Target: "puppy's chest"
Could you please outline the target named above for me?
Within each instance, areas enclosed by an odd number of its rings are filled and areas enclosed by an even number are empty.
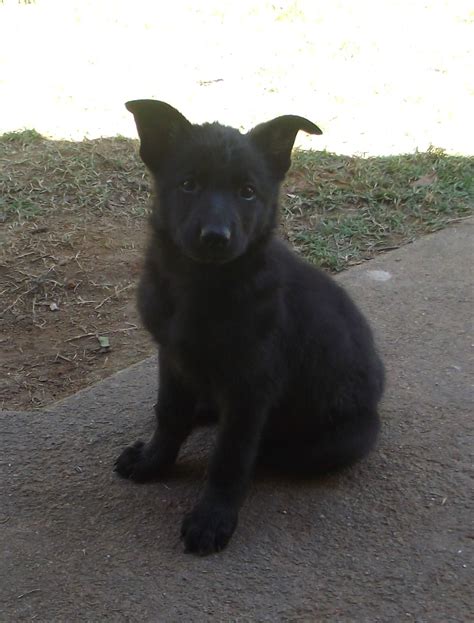
[[[160,324],[161,344],[166,347],[181,369],[193,375],[219,375],[226,367],[238,365],[245,366],[254,358],[255,351],[267,338],[275,323],[273,302],[269,300],[264,302],[251,292],[244,296],[240,293],[202,290],[198,292],[163,292],[163,296],[168,297],[168,304],[164,306],[168,312],[162,316]]]
[[[169,346],[179,351],[188,352],[193,349],[204,350],[209,353],[219,354],[221,350],[231,347],[236,348],[235,344],[247,339],[255,333],[253,320],[246,307],[238,305],[224,298],[217,300],[211,298],[201,297],[195,298],[187,297],[175,302],[172,313],[169,318],[166,334]]]

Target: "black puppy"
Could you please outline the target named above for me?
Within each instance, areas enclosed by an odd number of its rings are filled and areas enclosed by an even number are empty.
[[[299,116],[283,116],[257,126],[247,134],[219,124],[193,125],[176,110],[163,102],[140,100],[127,103],[127,109],[133,113],[141,141],[140,156],[153,175],[156,190],[152,218],[152,235],[139,292],[139,306],[143,321],[159,345],[159,389],[156,433],[148,443],[138,442],[124,450],[116,462],[116,472],[139,483],[160,477],[173,464],[186,437],[190,434],[201,406],[206,404],[219,418],[218,440],[210,460],[207,483],[200,500],[181,525],[186,550],[204,555],[224,548],[233,533],[255,463],[259,461],[295,472],[315,474],[343,467],[363,457],[374,444],[379,426],[377,406],[383,391],[384,372],[368,324],[346,293],[329,277],[298,257],[274,236],[278,205],[279,187],[289,167],[292,147],[298,130],[321,135],[319,127]]]

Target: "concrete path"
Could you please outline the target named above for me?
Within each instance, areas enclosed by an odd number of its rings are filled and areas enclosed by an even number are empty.
[[[465,622],[474,620],[472,557],[474,534],[472,488],[473,397],[469,383],[473,337],[469,331],[473,313],[473,219],[348,271],[339,278],[353,293],[375,326],[388,369],[389,383],[382,409],[384,425],[379,447],[369,459],[348,472],[313,482],[297,483],[275,478],[257,478],[241,515],[240,525],[227,551],[203,560],[183,553],[178,537],[182,513],[190,508],[202,484],[212,428],[196,432],[184,450],[175,476],[166,482],[139,486],[116,478],[112,472],[113,461],[123,446],[151,432],[155,384],[155,361],[151,359],[137,365],[40,413],[1,413],[0,586],[0,621],[80,622],[85,621],[175,622],[238,621],[387,622]]]

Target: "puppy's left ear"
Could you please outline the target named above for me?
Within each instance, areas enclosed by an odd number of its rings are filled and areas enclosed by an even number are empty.
[[[302,117],[291,115],[285,115],[261,124],[257,126],[249,132],[249,136],[252,141],[265,156],[274,174],[279,181],[283,179],[291,164],[291,153],[297,133],[301,130],[309,134],[319,135],[323,134],[320,128],[310,121]]]

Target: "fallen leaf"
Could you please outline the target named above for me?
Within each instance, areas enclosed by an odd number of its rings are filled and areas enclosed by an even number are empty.
[[[98,336],[99,343],[101,347],[102,348],[106,349],[110,348],[110,342],[108,337],[106,336]]]
[[[437,175],[435,172],[431,172],[421,177],[414,181],[409,185],[413,188],[415,188],[422,187],[431,185],[437,181],[438,179]]]

